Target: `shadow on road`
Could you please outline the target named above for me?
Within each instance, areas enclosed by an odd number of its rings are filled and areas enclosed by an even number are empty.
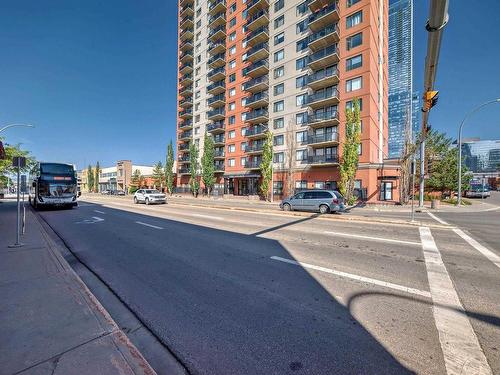
[[[271,256],[294,259],[278,241],[256,236],[283,227],[279,226],[249,235],[191,224],[94,204],[74,210],[45,212],[39,213],[64,241],[78,259],[99,276],[176,355],[192,373],[222,374],[281,374],[292,373],[315,374],[403,374],[412,372],[404,366],[350,314],[349,309],[343,306],[303,268],[271,260]],[[95,214],[93,208],[105,211],[104,221],[85,225],[73,224]],[[164,229],[156,229],[135,223],[147,223]],[[305,218],[286,225],[313,219]]]

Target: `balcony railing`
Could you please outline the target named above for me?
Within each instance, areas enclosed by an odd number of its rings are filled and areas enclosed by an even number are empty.
[[[193,112],[192,108],[190,108],[179,112],[179,117],[181,117],[192,116]]]
[[[313,83],[317,81],[322,80],[336,76],[338,76],[338,70],[335,68],[331,67],[316,72],[308,76],[307,81],[308,84]]]
[[[262,151],[264,147],[264,143],[253,143],[255,144],[250,144],[245,146],[245,152],[258,152]]]
[[[214,49],[218,49],[225,50],[226,43],[224,42],[218,42],[214,43],[210,43],[208,49],[208,53],[212,53],[210,52],[214,50]]]
[[[247,21],[246,25],[249,26],[254,22],[260,18],[263,17],[269,18],[269,14],[268,14],[267,10],[261,10],[251,17],[247,19]]]
[[[311,114],[308,115],[307,119],[307,123],[310,124],[331,120],[338,120],[338,111],[336,110],[327,110],[329,111],[318,112]]]
[[[312,54],[308,56],[308,63],[310,64],[320,60],[330,55],[336,54],[337,50],[336,45],[332,45],[328,47],[327,47]]]
[[[247,51],[247,57],[249,60],[252,56],[253,55],[260,51],[269,53],[269,47],[268,43],[261,43],[251,48]]]
[[[214,157],[218,158],[225,157],[225,152],[222,148],[222,150],[215,150],[214,153]]]
[[[327,27],[321,30],[310,35],[309,34],[308,41],[309,45],[310,45],[328,35],[332,34],[336,32],[338,33],[338,29],[337,24],[332,25],[328,26]]]
[[[190,161],[190,156],[188,155],[179,155],[178,157],[178,161],[184,161],[182,162]]]
[[[222,18],[225,22],[226,18],[226,15],[224,11],[223,11],[209,17],[208,20],[209,26],[215,22],[218,18],[222,17]]]
[[[179,168],[179,174],[190,174],[190,169],[188,168]]]
[[[179,139],[184,139],[191,138],[193,133],[191,132],[193,131],[186,131],[188,132],[184,131],[186,132],[179,133]]]
[[[189,144],[181,144],[178,146],[178,150],[181,151],[185,151],[189,150]]]
[[[255,136],[265,134],[265,133],[268,129],[268,126],[266,125],[255,125],[246,129],[245,136],[248,137]]]
[[[193,101],[192,97],[188,97],[188,98],[183,99],[179,101],[179,105],[182,107],[187,106],[191,106],[193,105]]]
[[[221,107],[214,109],[207,112],[208,119],[211,119],[217,117],[224,117],[225,115],[225,109],[224,107]]]
[[[210,70],[208,74],[209,75],[207,75],[209,79],[214,76],[220,74],[226,75],[225,74],[225,67],[223,66],[218,68]]]
[[[308,24],[309,24],[313,23],[326,15],[335,11],[336,9],[336,5],[337,4],[333,3],[321,9],[321,10],[314,13],[309,16],[308,20]]]
[[[194,125],[193,124],[191,119],[187,120],[183,120],[185,121],[179,123],[179,126],[178,124],[179,129],[185,129],[190,128]]]
[[[209,3],[209,8],[208,6],[209,11],[211,11],[218,6],[223,6],[225,9],[226,5],[226,1],[224,0],[214,0]]]
[[[222,60],[221,63],[225,63],[225,53],[220,53],[215,55],[210,58],[209,57],[208,64],[210,65],[216,61],[220,59]]]
[[[265,117],[267,118],[269,114],[267,108],[260,108],[262,109],[253,110],[247,113],[246,120],[246,121],[250,121],[256,119],[260,117]]]
[[[217,121],[213,123],[207,125],[207,132],[210,132],[218,130],[224,130],[225,127],[224,122],[225,121]]]
[[[263,59],[254,63],[252,63],[245,68],[243,70],[243,75],[245,76],[254,71],[260,68],[266,68],[267,71],[269,67],[269,64],[267,60],[268,59]]]
[[[210,98],[209,98],[207,102],[209,106],[210,106],[215,103],[218,102],[224,103],[225,101],[225,94],[223,93],[216,95]]]
[[[310,95],[308,95],[307,100],[307,104],[309,104],[320,101],[332,98],[334,98],[338,97],[338,91],[335,87],[331,87],[329,88],[320,90]]]
[[[338,163],[339,160],[338,155],[309,155],[307,161],[308,159],[308,163],[313,164],[325,164]]]
[[[338,142],[339,136],[337,132],[328,132],[330,133],[326,133],[319,135],[312,135],[308,136],[307,141],[308,144],[312,144],[330,142]]]
[[[260,39],[265,40],[269,39],[268,38],[269,31],[268,26],[262,26],[253,31],[249,32],[246,37],[246,41],[249,42],[260,34],[262,34],[262,38],[259,37],[259,41]]]
[[[224,143],[225,141],[224,135],[213,136],[214,143]]]
[[[261,160],[250,160],[252,161],[247,161],[244,167],[248,169],[259,169],[262,162]]]
[[[266,92],[259,92],[247,98],[245,104],[247,106],[260,101],[269,99],[268,93]]]
[[[225,89],[225,80],[221,80],[213,83],[207,86],[207,91],[209,92],[218,88],[222,88]]]
[[[243,84],[243,89],[246,91],[254,87],[262,84],[266,86],[268,86],[269,82],[268,76],[267,75],[263,75],[265,76],[262,76],[249,80]]]
[[[223,33],[225,36],[226,31],[226,27],[225,25],[221,25],[215,28],[210,30],[208,37],[210,38],[219,32]]]
[[[222,172],[226,169],[225,168],[224,164],[222,164],[216,163],[214,166],[215,172]]]

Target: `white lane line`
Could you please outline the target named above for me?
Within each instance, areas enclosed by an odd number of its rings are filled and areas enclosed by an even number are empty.
[[[410,245],[421,246],[421,243],[419,242],[400,240],[386,238],[367,236],[348,233],[337,232],[329,231],[324,231],[324,233],[344,237],[356,238],[376,241],[394,243]]]
[[[459,229],[453,229],[453,231],[466,241],[473,247],[480,252],[498,267],[500,268],[500,256],[499,256],[481,244],[461,230]]]
[[[105,212],[98,210],[94,210],[94,212],[101,214],[105,214]]]
[[[135,221],[135,223],[145,226],[150,227],[156,229],[160,229],[160,230],[164,228],[150,224],[139,221]]]
[[[196,217],[212,219],[217,220],[224,220],[223,218],[215,216],[199,214],[185,214],[189,216],[194,216]]]
[[[92,217],[92,220],[93,218],[95,222],[99,222],[104,221],[104,219],[99,217],[94,217],[96,216]]]
[[[427,226],[419,228],[433,305],[433,313],[445,362],[446,369],[448,374],[492,374],[491,370],[474,331],[461,303],[440,254],[430,230]]]
[[[448,225],[450,224],[445,221],[439,218],[430,212],[427,212],[428,215],[435,220],[444,225]]]
[[[429,292],[396,284],[366,277],[348,273],[306,263],[280,257],[276,256],[271,256],[271,259],[307,268],[316,270],[342,277],[351,279],[388,288],[404,292],[421,296],[429,298],[431,297]]]

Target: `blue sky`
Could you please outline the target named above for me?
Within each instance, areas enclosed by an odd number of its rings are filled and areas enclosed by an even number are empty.
[[[16,122],[35,124],[35,129],[11,129],[4,133],[10,143],[21,142],[23,148],[31,150],[41,160],[61,161],[75,163],[80,168],[99,160],[103,166],[112,165],[117,159],[131,159],[138,164],[151,164],[164,158],[166,146],[170,139],[175,139],[177,33],[176,28],[177,0],[131,0],[53,0],[49,1],[29,0],[1,1],[0,24],[2,28],[0,36],[0,125]],[[455,136],[458,125],[466,112],[477,104],[500,96],[500,75],[497,68],[500,55],[496,18],[500,11],[500,3],[495,0],[484,0],[473,3],[463,0],[452,0],[450,6],[450,21],[445,30],[436,84],[440,92],[439,104],[431,113],[430,122],[433,127]],[[428,10],[428,0],[415,0],[415,40],[414,89],[422,90],[427,35],[424,28]],[[494,104],[474,116],[466,125],[465,136],[478,136],[484,139],[500,138],[500,104]]]

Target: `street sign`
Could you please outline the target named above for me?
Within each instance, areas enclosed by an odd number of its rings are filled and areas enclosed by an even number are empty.
[[[21,184],[20,189],[21,187],[21,193],[27,193],[27,185],[26,183],[27,179],[26,175],[21,175]]]
[[[18,168],[22,168],[26,167],[26,158],[21,156],[14,156],[12,160],[12,166]]]

